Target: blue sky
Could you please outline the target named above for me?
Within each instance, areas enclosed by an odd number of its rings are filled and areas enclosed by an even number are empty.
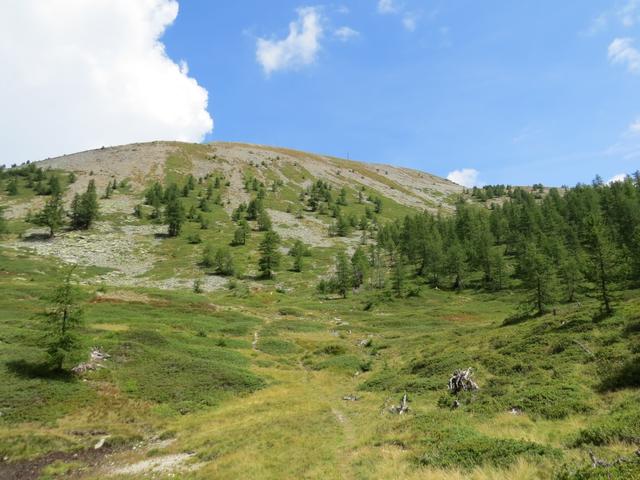
[[[384,162],[416,168],[444,176],[457,169],[473,169],[461,177],[464,182],[559,185],[590,181],[597,173],[606,179],[640,168],[640,0],[537,0],[510,2],[466,0],[359,0],[331,3],[244,0],[233,2],[198,0],[146,0],[138,2],[98,0],[84,15],[100,20],[101,33],[110,51],[103,44],[82,57],[96,57],[100,65],[122,58],[118,66],[100,73],[132,97],[117,115],[94,126],[86,115],[76,127],[89,129],[82,141],[57,143],[71,129],[52,131],[47,152],[154,138],[240,141],[277,145],[372,162]],[[100,95],[101,106],[91,112],[112,110],[112,104],[101,84],[87,88],[85,103]],[[80,48],[94,48],[85,35],[66,26],[64,33]],[[150,89],[167,101],[164,112],[143,103]],[[122,65],[143,65],[139,72],[123,73]],[[75,79],[82,76],[80,62],[74,59],[72,70]],[[17,78],[9,62],[2,58],[7,76]],[[180,125],[162,130],[172,115]],[[116,132],[118,125],[127,125],[126,131],[110,136],[103,132]],[[58,42],[61,29],[44,46]],[[13,20],[22,35],[26,23]],[[31,137],[16,146],[16,151],[31,143]],[[139,42],[139,60],[131,53]],[[22,91],[6,89],[13,98]],[[44,35],[41,22],[37,24],[39,35]],[[25,10],[23,21],[33,14]]]
[[[256,58],[257,39],[284,40],[289,34],[289,25],[306,4],[294,1],[246,1],[234,2],[184,1],[174,24],[163,38],[171,58],[188,60],[190,74],[210,92],[209,109],[215,120],[215,129],[206,140],[228,140],[280,145],[366,161],[392,163],[421,169],[445,176],[454,169],[469,168],[479,171],[479,182],[526,184],[537,182],[559,185],[590,181],[597,172],[606,178],[640,168],[640,142],[633,137],[633,125],[640,116],[640,73],[632,63],[610,59],[609,47],[616,38],[636,38],[640,49],[640,1],[635,10],[633,2],[535,0],[524,2],[458,0],[454,1],[396,1],[386,14],[373,0],[315,5],[322,27],[318,50],[310,63],[294,65],[266,73]],[[346,26],[358,33],[343,41],[335,36],[336,30]],[[404,24],[410,16],[415,24]]]

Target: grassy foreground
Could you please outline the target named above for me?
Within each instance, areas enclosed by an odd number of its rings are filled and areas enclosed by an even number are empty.
[[[177,291],[91,286],[92,269],[77,270],[83,293],[84,315],[82,362],[91,346],[100,346],[111,355],[106,366],[79,379],[70,375],[51,376],[43,365],[38,316],[60,275],[53,261],[8,249],[0,251],[0,431],[1,472],[15,471],[16,466],[38,466],[35,474],[22,478],[125,478],[140,477],[200,479],[217,478],[422,478],[445,479],[640,478],[634,455],[640,441],[640,303],[637,290],[622,293],[615,315],[603,320],[593,319],[598,306],[587,301],[538,318],[509,319],[519,301],[518,295],[436,291],[424,286],[417,297],[395,300],[365,293],[345,299],[319,298],[304,284],[285,292],[269,281],[261,291],[239,288],[206,294]],[[452,409],[453,398],[447,391],[447,380],[454,369],[473,367],[481,390],[460,400],[460,408]],[[179,453],[191,454],[181,470],[123,473],[119,466]],[[387,411],[405,392],[409,395],[410,413],[399,417]],[[632,460],[609,467],[592,468],[588,452],[608,462],[623,456]],[[51,461],[41,466],[36,460],[48,454]],[[92,448],[104,437],[102,450]],[[358,401],[343,400],[349,394]]]

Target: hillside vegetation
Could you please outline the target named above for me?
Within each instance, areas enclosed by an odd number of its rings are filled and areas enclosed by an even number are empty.
[[[599,181],[570,188],[491,186],[470,191],[432,175],[389,166],[366,164],[278,148],[224,143],[201,145],[157,142],[96,150],[0,170],[0,450],[0,478],[233,478],[640,479],[640,174],[608,186]],[[467,370],[473,380],[452,388],[451,376]],[[76,318],[63,333],[55,326]]]

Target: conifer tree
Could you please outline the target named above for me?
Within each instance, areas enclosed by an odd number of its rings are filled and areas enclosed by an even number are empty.
[[[176,197],[171,197],[168,201],[165,214],[168,225],[168,235],[171,237],[175,237],[180,234],[185,218],[185,214],[183,206],[180,200]]]
[[[588,226],[586,246],[589,257],[589,264],[587,270],[588,277],[593,283],[605,314],[609,315],[613,312],[611,292],[612,284],[617,278],[618,270],[618,253],[609,233],[606,228],[600,215],[593,214],[588,222]]]
[[[13,196],[19,195],[18,194],[18,182],[16,177],[12,177],[9,181],[7,185],[7,191],[8,195]]]
[[[61,285],[55,289],[51,298],[51,306],[45,313],[44,329],[46,333],[45,337],[45,348],[53,367],[58,370],[62,369],[65,359],[78,347],[79,343],[74,331],[80,326],[82,319],[82,312],[78,305],[78,293],[72,282],[72,269],[67,272]]]
[[[234,237],[232,242],[233,246],[246,245],[246,240],[250,232],[250,226],[246,220],[242,219],[239,223],[237,228],[234,233]]]
[[[65,212],[62,204],[62,200],[60,196],[54,196],[49,199],[45,205],[42,211],[35,215],[32,219],[32,223],[39,226],[45,226],[49,228],[49,237],[52,238],[59,229],[63,226],[64,222]]]
[[[404,295],[404,291],[406,279],[405,278],[406,276],[404,259],[401,253],[397,252],[393,259],[392,267],[391,282],[393,291],[398,298],[402,298]]]
[[[218,248],[215,253],[213,261],[213,265],[215,268],[216,274],[224,276],[229,276],[235,274],[235,268],[234,264],[233,257],[229,251],[225,248]]]
[[[162,215],[161,209],[162,205],[162,202],[161,197],[155,196],[153,196],[150,201],[151,201],[150,205],[152,206],[151,218],[156,221],[155,222],[155,223],[159,223],[161,219]]]
[[[424,246],[422,250],[422,263],[421,272],[424,276],[429,275],[431,282],[434,287],[440,287],[440,278],[445,269],[445,255],[441,236],[437,229],[432,229],[427,238],[424,242]]]
[[[564,295],[567,302],[575,302],[578,291],[584,277],[580,265],[580,261],[577,254],[570,255],[566,255],[561,261],[559,268],[559,273],[562,280],[562,287],[564,291]]]
[[[383,206],[383,202],[381,198],[380,197],[376,197],[373,199],[374,207],[374,211],[376,214],[380,214],[382,211]]]
[[[0,207],[0,235],[8,233],[9,231],[6,219],[4,217],[4,212],[5,208],[4,207]]]
[[[272,226],[272,223],[270,218],[266,211],[267,210],[262,209],[262,210],[258,212],[257,219],[257,223],[259,231],[267,231],[271,230]]]
[[[258,265],[263,278],[272,279],[275,271],[279,268],[280,262],[280,255],[278,248],[280,242],[280,238],[276,232],[272,231],[267,231],[264,236],[264,237],[259,246],[259,251],[261,255]]]
[[[62,188],[59,179],[56,175],[52,175],[49,180],[48,185],[48,190],[50,195],[55,196],[60,196],[62,193]]]
[[[366,278],[370,269],[370,264],[368,259],[363,248],[358,246],[354,252],[351,259],[351,262],[353,274],[353,287],[358,288],[363,285]]]
[[[201,265],[206,268],[210,268],[214,266],[215,261],[214,257],[215,253],[213,246],[210,244],[206,244],[203,250],[202,256]]]
[[[491,270],[492,274],[491,281],[491,288],[494,290],[502,290],[505,281],[506,273],[506,264],[504,258],[503,253],[495,247],[491,252],[490,255]]]
[[[466,275],[467,265],[467,261],[466,254],[460,243],[456,240],[449,248],[447,252],[446,263],[446,270],[453,278],[453,288],[457,291],[463,290]]]
[[[97,218],[99,210],[96,188],[94,180],[91,180],[88,185],[86,192],[81,195],[77,194],[75,195],[71,205],[71,218],[72,228],[77,229],[88,229]]]
[[[556,282],[554,269],[550,259],[546,256],[533,244],[528,244],[519,259],[519,271],[527,294],[523,304],[526,307],[536,311],[537,315],[542,315],[547,311],[547,307],[554,301],[556,292]]]
[[[386,280],[386,271],[382,248],[378,245],[371,245],[370,248],[369,260],[372,267],[371,281],[370,282],[372,287],[376,289],[380,289],[384,288]]]
[[[247,207],[246,214],[246,219],[251,221],[253,220],[257,220],[258,216],[262,212],[264,208],[262,202],[259,198],[252,199]]]
[[[336,264],[335,287],[336,291],[344,298],[346,298],[349,290],[353,284],[353,279],[351,267],[349,260],[344,252],[339,252],[336,257]]]
[[[302,272],[302,271],[304,267],[304,257],[303,250],[299,248],[294,250],[293,255],[293,265],[292,270],[295,272]]]
[[[348,205],[347,196],[347,192],[346,188],[342,187],[340,191],[337,201],[337,204],[342,206],[346,206]]]
[[[348,220],[340,213],[338,213],[335,221],[334,228],[335,235],[341,237],[345,237],[349,236],[351,230],[351,226]]]
[[[198,208],[203,212],[210,212],[211,210],[208,199],[205,197],[201,197],[200,199]]]

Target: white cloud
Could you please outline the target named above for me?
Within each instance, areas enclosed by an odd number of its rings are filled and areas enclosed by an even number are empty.
[[[464,168],[465,169],[455,170],[451,172],[447,175],[447,179],[459,185],[469,188],[479,185],[479,173],[476,169]]]
[[[417,26],[417,24],[418,16],[412,13],[408,13],[406,14],[405,14],[402,20],[403,26],[407,31],[412,32],[416,30]]]
[[[631,27],[635,25],[640,19],[640,0],[630,0],[620,7],[617,12],[617,15],[621,22],[623,26],[627,27]]]
[[[395,13],[399,10],[394,0],[378,0],[377,8],[379,13],[384,14],[388,14]]]
[[[257,47],[256,56],[257,60],[267,75],[279,70],[294,69],[313,64],[316,60],[321,47],[320,42],[323,35],[322,17],[318,8],[314,7],[306,7],[297,9],[298,19],[290,23],[288,36],[281,40],[272,40],[261,38],[257,39]]]
[[[592,20],[590,25],[587,30],[582,33],[591,36],[595,35],[605,30],[606,30],[609,24],[609,14],[606,12],[600,14]]]
[[[0,73],[3,81],[0,90],[0,143],[3,148],[2,162],[13,163],[108,145],[163,139],[169,140],[200,141],[213,129],[213,122],[207,110],[208,92],[189,77],[186,62],[177,64],[168,57],[160,40],[164,31],[178,16],[178,3],[174,0],[46,0],[21,0],[4,6],[0,19]]]
[[[351,39],[358,37],[360,34],[359,32],[347,26],[343,26],[334,31],[334,35],[340,40],[345,42]]]
[[[611,63],[618,64],[625,64],[630,72],[635,73],[640,73],[640,52],[633,45],[633,40],[629,38],[617,38],[609,45],[608,52],[608,57]]]
[[[638,118],[638,119],[631,123],[631,124],[628,129],[628,133],[632,134],[633,135],[640,135],[640,118]]]
[[[540,133],[539,131],[535,129],[530,126],[526,126],[519,131],[512,139],[512,144],[519,144],[528,141],[533,137]]]
[[[628,28],[635,26],[640,20],[640,0],[629,0],[616,7],[610,8],[602,12],[593,18],[588,28],[582,33],[588,36],[592,36],[617,26],[619,27]]]
[[[614,176],[605,183],[610,184],[618,182],[624,182],[627,176],[626,174],[622,173]]]
[[[420,15],[414,12],[408,11],[403,4],[396,3],[396,0],[378,0],[377,7],[378,13],[384,15],[396,15],[401,17],[402,26],[409,32],[414,32],[417,28]],[[437,10],[431,13],[437,16]]]

